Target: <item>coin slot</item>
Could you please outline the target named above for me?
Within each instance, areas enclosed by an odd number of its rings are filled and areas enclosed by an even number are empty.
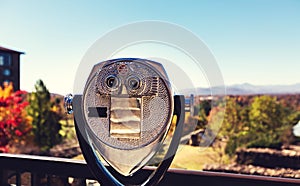
[[[88,110],[88,117],[94,117],[107,118],[107,107],[89,107]]]

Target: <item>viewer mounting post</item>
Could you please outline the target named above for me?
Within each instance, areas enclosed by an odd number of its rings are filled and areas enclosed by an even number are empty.
[[[76,131],[83,154],[89,167],[95,176],[102,185],[155,185],[160,181],[172,162],[178,147],[182,133],[185,114],[185,104],[184,97],[179,95],[173,95],[171,84],[165,71],[163,66],[159,63],[145,59],[133,58],[120,58],[102,62],[95,65],[92,70],[86,82],[83,94],[78,94],[73,96],[69,94],[65,98],[65,105],[67,113],[74,113]],[[159,165],[152,174],[144,176],[139,171],[153,159],[153,158],[164,146],[168,146],[167,150],[163,151],[164,157],[160,162],[153,162]],[[170,128],[172,124],[176,125],[175,132],[171,133]],[[109,168],[105,168],[104,164],[108,164]]]

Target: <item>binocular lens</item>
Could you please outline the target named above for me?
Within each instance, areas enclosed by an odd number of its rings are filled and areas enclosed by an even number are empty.
[[[135,90],[139,88],[140,84],[140,80],[136,77],[131,77],[130,79],[129,77],[128,83],[129,87],[133,90]]]
[[[107,77],[106,81],[106,85],[110,88],[114,88],[117,87],[118,83],[118,81],[117,77],[113,76],[108,76],[110,77]]]

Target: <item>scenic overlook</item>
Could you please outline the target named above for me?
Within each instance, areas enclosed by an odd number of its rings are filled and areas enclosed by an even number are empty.
[[[177,185],[204,185],[217,186],[222,185],[241,186],[292,186],[300,184],[300,13],[300,1],[295,0],[203,1],[111,1],[39,1],[35,0],[21,1],[10,1],[0,0],[1,27],[0,32],[0,186],[70,186]]]

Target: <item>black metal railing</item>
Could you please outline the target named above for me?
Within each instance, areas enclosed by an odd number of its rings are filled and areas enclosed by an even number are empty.
[[[86,185],[87,181],[95,179],[84,161],[60,158],[26,155],[1,154],[0,152],[0,182],[1,186],[12,185],[22,186],[20,185],[36,186],[51,185],[55,186],[64,185],[70,186],[81,185]],[[169,185],[205,185],[209,184],[209,186],[235,186],[239,185],[248,186],[258,185],[261,186],[287,186],[300,185],[300,179],[293,179],[246,175],[198,171],[191,171],[175,169],[169,169],[161,183],[162,186]],[[147,175],[153,170],[151,167],[147,167],[141,171]]]

